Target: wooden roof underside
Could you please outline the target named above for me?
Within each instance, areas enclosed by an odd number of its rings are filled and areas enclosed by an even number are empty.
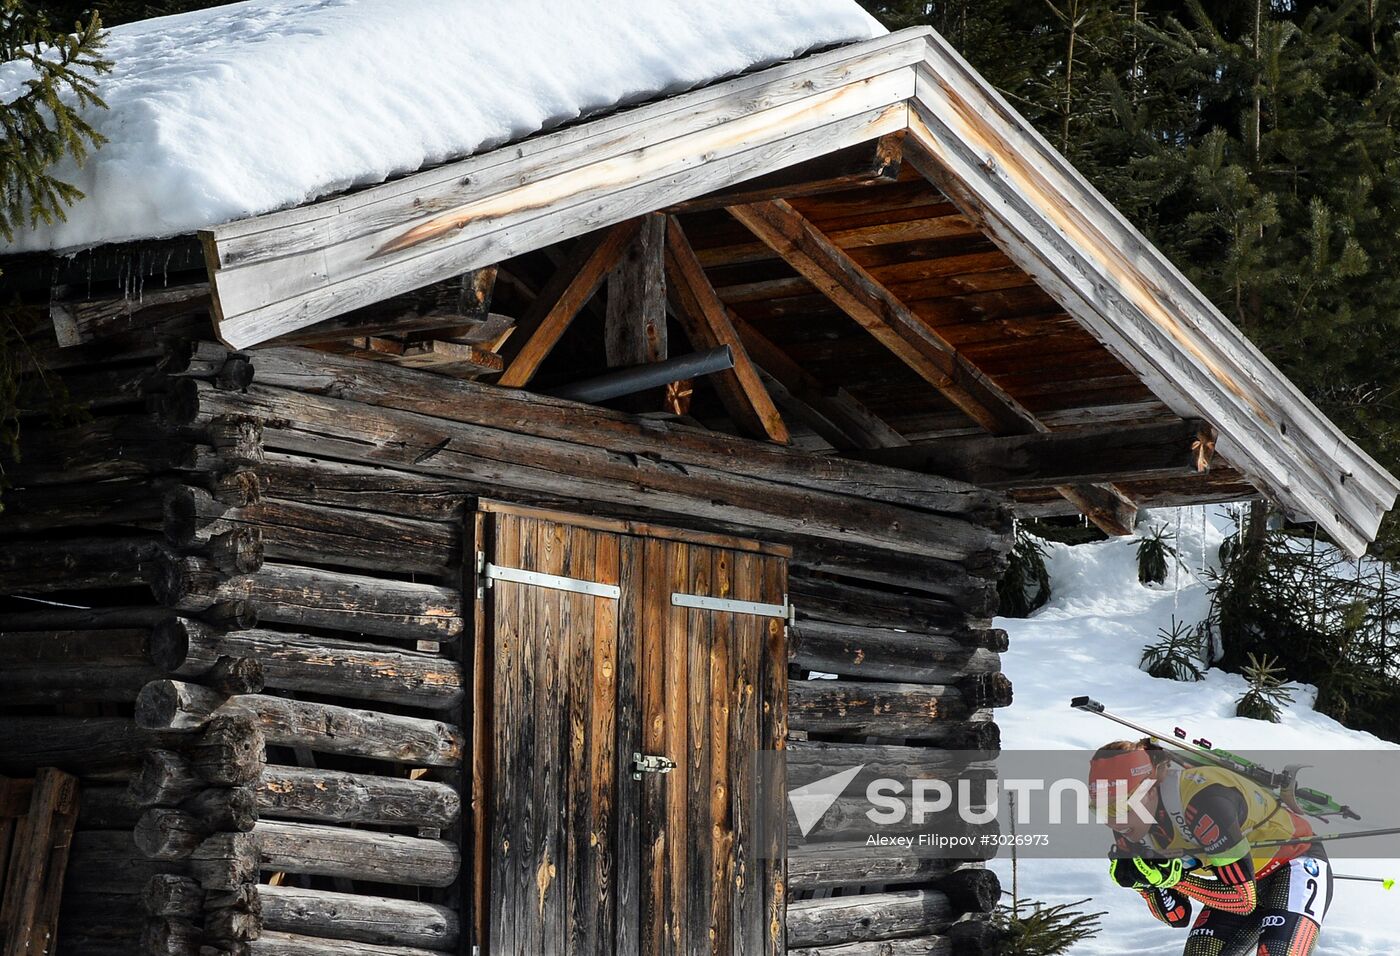
[[[1029,513],[1233,500],[1262,491],[1299,516],[1312,517],[1353,554],[1371,539],[1400,486],[1335,428],[933,32],[913,30],[812,56],[320,203],[220,226],[202,235],[217,330],[235,348],[285,341],[474,270],[499,264],[525,298],[576,297],[558,332],[589,300],[641,215],[666,210],[668,282],[682,286],[682,310],[703,313],[698,338],[730,335],[740,355],[733,390],[752,404],[734,423],[782,439],[789,433],[765,393],[783,367],[818,398],[840,389],[886,438],[860,443],[850,453],[947,474],[969,459],[992,465],[967,477],[1000,481]],[[792,190],[752,188],[873,143],[903,155],[856,187]],[[1170,443],[1183,461],[1195,420],[1211,425],[1196,436],[1200,462],[1218,449],[1213,468],[1202,474],[1151,449],[1137,457],[1111,448],[1117,433]],[[472,358],[481,373],[495,360],[506,384],[526,385],[560,336],[555,334],[523,372],[509,366],[534,328],[519,331],[505,360]],[[545,255],[562,272],[552,283],[521,280]],[[1042,448],[1044,434],[1083,442]]]

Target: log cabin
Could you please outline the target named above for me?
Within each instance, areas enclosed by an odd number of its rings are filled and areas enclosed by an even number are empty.
[[[784,803],[755,785],[755,754],[783,752],[791,783],[833,767],[999,749],[995,710],[1012,699],[998,662],[1008,638],[991,621],[1016,517],[1080,513],[1108,534],[1129,534],[1141,508],[1266,497],[1355,554],[1367,545],[1400,485],[1353,444],[933,31],[914,29],[818,50],[342,193],[181,234],[0,258],[7,290],[32,307],[24,348],[44,370],[21,395],[20,457],[8,461],[0,535],[0,773],[20,779],[54,767],[78,777],[78,808],[56,927],[25,952],[302,956],[781,954],[945,954],[990,952],[997,878],[979,862],[860,854],[856,842],[802,845]]]

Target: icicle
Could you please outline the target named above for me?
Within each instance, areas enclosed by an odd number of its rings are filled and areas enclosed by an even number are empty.
[[[1173,614],[1174,619],[1178,617],[1180,590],[1181,592],[1181,576],[1182,562],[1180,558],[1180,549],[1182,545],[1182,508],[1178,506],[1175,510],[1174,547],[1177,553],[1174,561]]]
[[[1200,550],[1199,577],[1202,582],[1206,581],[1207,567],[1207,530],[1208,526],[1207,515],[1207,510],[1209,506],[1203,505],[1200,508],[1201,521],[1200,536]]]

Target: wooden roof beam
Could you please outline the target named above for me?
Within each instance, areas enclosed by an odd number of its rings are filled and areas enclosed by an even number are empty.
[[[667,223],[665,239],[666,249],[667,289],[677,318],[696,349],[709,349],[727,344],[733,352],[735,368],[710,376],[734,422],[753,436],[764,436],[780,444],[790,444],[790,435],[727,311],[706,276],[678,221],[672,216]]]
[[[1191,476],[1208,470],[1215,432],[1205,421],[1184,420],[1129,426],[1001,437],[984,436],[956,438],[864,453],[860,457],[879,464],[936,474],[992,489],[1009,490],[1087,483],[1091,484],[1165,479]]]
[[[518,323],[517,338],[523,334],[529,337],[520,344],[496,384],[507,387],[523,387],[528,384],[585,303],[592,297],[608,274],[618,263],[627,247],[641,227],[641,219],[631,219],[579,240],[566,262],[545,287]]]
[[[668,211],[676,213],[722,209],[734,204],[811,196],[896,182],[902,169],[904,132],[902,131],[777,171],[759,176],[728,188],[675,205]]]
[[[728,211],[814,286],[967,415],[993,435],[1015,435],[1049,431],[1029,411],[995,383],[823,233],[784,200],[732,206]],[[1065,497],[1081,506],[1086,516],[1109,535],[1130,534],[1136,509],[1129,496],[1114,487],[1065,487]]]
[[[1133,498],[1112,484],[1078,484],[1056,486],[1056,491],[1102,531],[1111,536],[1124,536],[1133,534],[1140,508]]]

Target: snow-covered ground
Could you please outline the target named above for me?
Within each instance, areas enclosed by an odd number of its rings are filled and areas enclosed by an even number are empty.
[[[123,26],[112,29],[105,54],[116,66],[98,84],[109,110],[89,110],[86,118],[110,141],[79,170],[66,160],[54,172],[86,193],[61,223],[19,233],[1,252],[67,248],[129,239],[168,236],[300,203],[349,187],[371,183],[516,139],[596,111],[679,91],[823,47],[887,32],[852,0],[481,0],[252,0]],[[0,64],[0,103],[15,98],[31,73],[19,63]]]
[[[1280,725],[1230,716],[1246,685],[1241,677],[1212,669],[1200,683],[1182,683],[1152,678],[1138,668],[1141,652],[1173,618],[1193,625],[1205,617],[1210,599],[1201,571],[1215,561],[1219,544],[1231,527],[1228,511],[1217,508],[1155,511],[1152,523],[1166,524],[1178,534],[1177,546],[1189,568],[1169,577],[1165,586],[1149,588],[1137,583],[1136,539],[1116,539],[1070,547],[1046,544],[1054,591],[1050,603],[1027,620],[999,619],[1010,635],[1010,650],[1003,657],[1004,669],[1014,684],[1014,705],[996,712],[1004,749],[1095,749],[1108,740],[1134,736],[1130,730],[1067,708],[1070,697],[1086,693],[1130,720],[1167,733],[1177,725],[1226,749],[1296,750],[1396,749],[1371,735],[1352,731],[1310,709],[1314,688],[1300,686]],[[1181,953],[1186,934],[1152,920],[1138,895],[1110,883],[1104,860],[1020,860],[1020,895],[1054,904],[1093,897],[1083,909],[1107,912],[1099,938],[1076,947],[1073,956],[1167,956]],[[1387,956],[1400,952],[1400,888],[1387,892],[1378,885],[1340,881],[1315,956]],[[1396,816],[1384,794],[1346,794],[1372,826],[1394,825]],[[1336,872],[1400,878],[1400,860],[1333,860]],[[993,864],[1009,890],[1010,861],[1000,860]],[[1367,813],[1362,804],[1373,801],[1379,813]]]

